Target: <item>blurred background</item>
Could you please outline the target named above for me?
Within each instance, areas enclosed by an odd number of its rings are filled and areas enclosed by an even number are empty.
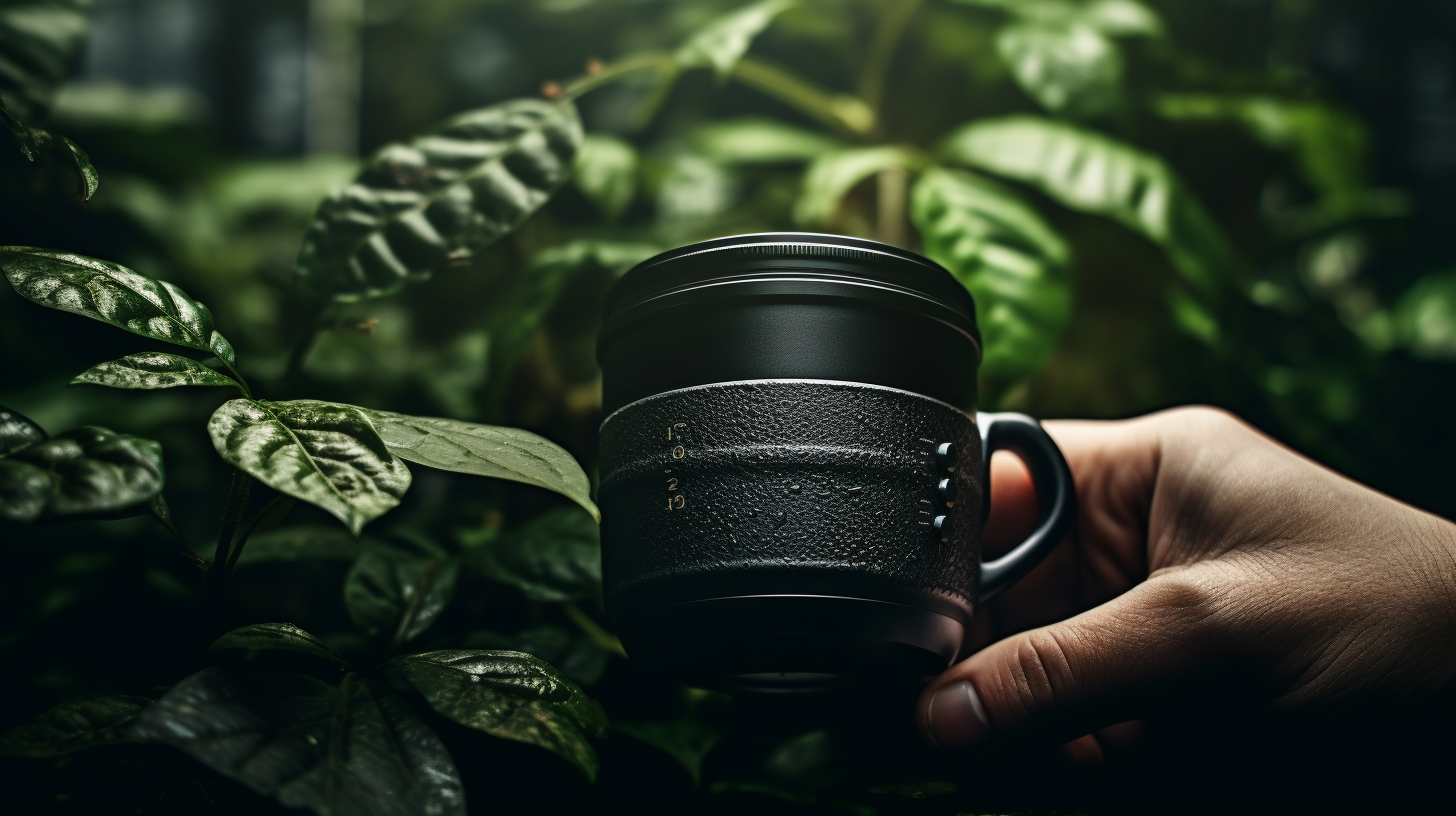
[[[864,235],[930,253],[976,293],[990,350],[980,406],[1052,417],[1120,418],[1187,403],[1218,404],[1334,469],[1449,519],[1456,515],[1450,412],[1456,377],[1456,3],[1413,0],[1087,0],[810,0],[773,7],[739,63],[726,73],[661,63],[704,25],[745,3],[641,0],[1,0],[0,46],[35,45],[52,78],[2,95],[16,117],[76,141],[101,174],[99,191],[85,204],[35,185],[0,201],[0,243],[52,247],[111,260],[176,283],[211,307],[256,389],[276,399],[307,397],[525,427],[564,445],[593,473],[600,384],[592,353],[602,295],[624,268],[660,249],[724,234],[793,228]],[[576,96],[588,137],[576,178],[521,228],[459,268],[384,298],[332,304],[299,371],[287,369],[314,316],[296,293],[295,257],[320,201],[380,146],[413,138],[459,112],[514,98]],[[195,599],[184,571],[155,553],[154,529],[132,520],[45,529],[1,527],[14,560],[3,585],[6,692],[18,701],[0,728],[69,696],[173,682],[192,652],[157,639]],[[215,393],[137,394],[65,384],[88,365],[151,346],[103,325],[35,308],[7,289],[0,293],[0,400],[54,432],[94,423],[163,441],[178,527],[209,537],[227,476],[203,430]],[[378,524],[411,525],[448,542],[512,525],[558,505],[557,496],[423,472],[402,509]],[[239,622],[286,616],[320,632],[348,627],[337,607],[338,566],[238,577]],[[615,658],[591,677],[612,716],[665,721],[720,704],[631,679]],[[995,191],[1024,229],[1004,240],[1028,265],[990,261],[964,242],[1008,227],[956,227],[934,203],[968,186]],[[442,630],[518,630],[561,621],[533,602],[464,584]],[[1126,172],[1170,198],[1171,221],[1158,222],[1121,183]],[[999,154],[963,128],[1030,121]],[[775,802],[828,789],[812,763]],[[523,300],[512,282],[546,270],[560,283]],[[56,657],[58,644],[93,642],[109,633],[88,657]],[[1059,133],[1070,147],[1060,153],[1026,146]],[[724,770],[717,791],[753,791]],[[108,624],[105,610],[131,605],[133,616]],[[95,659],[111,667],[104,680],[87,670]]]

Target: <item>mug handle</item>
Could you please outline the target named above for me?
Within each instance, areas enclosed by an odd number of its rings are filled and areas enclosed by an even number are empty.
[[[982,443],[981,483],[982,487],[982,528],[988,519],[991,500],[990,463],[994,450],[1007,450],[1019,456],[1029,469],[1037,498],[1039,524],[1028,538],[1002,557],[982,563],[978,593],[979,601],[983,602],[993,597],[1027,574],[1049,554],[1067,533],[1076,517],[1076,495],[1072,474],[1059,448],[1037,421],[1023,414],[981,412],[976,415]]]

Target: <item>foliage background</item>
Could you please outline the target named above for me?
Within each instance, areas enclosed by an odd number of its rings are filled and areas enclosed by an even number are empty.
[[[114,261],[177,284],[208,305],[244,357],[244,374],[271,393],[528,428],[560,444],[592,471],[600,396],[592,347],[602,294],[622,268],[656,249],[723,234],[802,227],[864,235],[928,251],[969,277],[980,269],[916,217],[917,173],[956,161],[944,139],[965,125],[1014,114],[1048,117],[1166,161],[1227,240],[1227,251],[1187,232],[1157,233],[1092,189],[1088,200],[981,165],[994,188],[1043,219],[1054,237],[1039,243],[1024,229],[989,235],[1035,261],[1039,284],[1006,295],[1011,322],[1055,343],[1014,345],[983,384],[983,409],[1016,409],[1041,417],[1124,417],[1192,401],[1221,405],[1335,469],[1448,518],[1456,514],[1448,425],[1456,350],[1456,209],[1448,195],[1456,168],[1456,17],[1449,4],[1248,0],[1148,3],[1154,15],[1092,42],[1036,51],[1036,3],[869,0],[808,0],[781,12],[751,44],[750,58],[864,103],[875,123],[805,109],[743,79],[684,69],[669,86],[657,70],[639,70],[578,98],[590,142],[576,180],[511,236],[431,280],[382,298],[332,306],[300,372],[286,372],[315,315],[296,294],[294,260],[320,200],[380,144],[408,139],[460,110],[567,89],[636,55],[667,53],[737,3],[651,0],[339,0],[240,2],[97,0],[75,71],[46,104],[5,103],[87,150],[103,181],[90,203],[11,198],[0,211],[0,244],[47,245]],[[422,647],[512,646],[536,652],[586,685],[614,721],[595,788],[551,755],[433,721],[462,769],[469,802],[634,803],[895,812],[921,803],[893,792],[944,793],[942,809],[996,804],[933,757],[873,750],[831,713],[749,706],[640,675],[612,653],[600,609],[545,600],[487,570],[467,570]],[[289,619],[346,652],[367,650],[339,601],[348,560],[323,558],[247,565],[233,579],[225,612],[200,615],[195,576],[147,519],[4,528],[2,729],[67,699],[164,687],[207,664],[206,643],[233,625]],[[202,423],[218,399],[203,393],[132,394],[65,383],[99,359],[154,347],[103,326],[50,313],[0,291],[1,400],[53,432],[96,423],[163,442],[173,516],[190,539],[211,537],[229,474],[213,457]],[[126,759],[103,749],[45,766],[6,760],[7,779],[45,807],[254,808],[262,800],[177,755]],[[419,469],[404,505],[369,528],[378,537],[423,537],[461,554],[568,502],[544,491]],[[315,529],[331,520],[300,506],[282,531]],[[1187,266],[1212,270],[1208,297]]]

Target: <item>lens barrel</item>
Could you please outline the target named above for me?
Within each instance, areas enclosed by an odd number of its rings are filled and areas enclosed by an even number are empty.
[[[603,566],[607,609],[631,657],[692,681],[733,688],[775,691],[821,688],[852,677],[932,675],[957,656],[976,600],[981,520],[981,439],[974,421],[976,373],[982,351],[971,296],[943,267],[913,253],[863,239],[800,233],[770,233],[712,240],[658,255],[629,271],[610,292],[598,345],[605,417],[600,433]]]

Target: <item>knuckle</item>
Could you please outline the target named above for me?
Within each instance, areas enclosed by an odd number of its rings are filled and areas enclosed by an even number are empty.
[[[1035,719],[1069,704],[1075,685],[1075,671],[1061,639],[1048,628],[1026,633],[1018,640],[1007,669],[1007,680],[1012,692],[1010,698],[1018,705],[1020,718]]]

